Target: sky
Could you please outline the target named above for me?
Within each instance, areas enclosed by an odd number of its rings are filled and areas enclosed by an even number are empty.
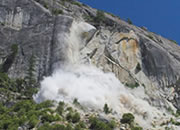
[[[141,27],[143,26],[147,28],[149,31],[154,32],[160,35],[169,39],[174,40],[180,45],[180,0],[79,0],[79,1],[92,7],[101,10],[112,13],[118,16],[122,19],[127,20],[125,19],[130,18],[134,25]]]

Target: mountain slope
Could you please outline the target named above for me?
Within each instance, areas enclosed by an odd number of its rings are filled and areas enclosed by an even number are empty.
[[[30,61],[31,57],[35,57],[34,70],[34,77],[38,82],[43,80],[43,76],[51,76],[59,69],[64,69],[64,66],[70,66],[71,69],[74,69],[74,65],[94,65],[105,72],[113,72],[120,81],[134,96],[145,100],[154,107],[165,110],[169,108],[176,110],[176,109],[180,109],[180,93],[179,89],[180,71],[180,47],[169,40],[162,37],[143,28],[140,28],[121,20],[117,17],[107,13],[101,12],[80,3],[76,1],[70,0],[1,0],[0,5],[0,37],[1,41],[0,48],[0,59],[1,71],[6,73],[13,78],[23,78],[27,76],[27,72],[30,65]],[[145,95],[136,93],[137,90],[145,92]],[[17,46],[17,52],[13,50],[13,46]],[[88,71],[82,71],[86,73]]]

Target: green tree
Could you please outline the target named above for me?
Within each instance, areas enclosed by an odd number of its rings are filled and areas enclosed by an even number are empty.
[[[131,130],[143,130],[143,128],[139,126],[133,126],[132,125]]]
[[[65,103],[63,102],[59,102],[59,104],[57,108],[56,107],[56,112],[57,110],[58,114],[62,115],[64,110],[64,107]]]
[[[51,130],[51,127],[47,121],[46,123],[45,123],[36,130]]]
[[[35,70],[36,72],[35,67],[35,57],[32,53],[32,55],[29,60],[29,67],[27,71],[27,76],[25,78],[26,84],[25,95],[29,97],[30,98],[32,98],[32,95],[37,92],[37,88],[38,84],[36,81],[35,76]]]
[[[35,57],[32,53],[32,55],[29,60],[29,67],[27,71],[27,75],[26,78],[28,82],[29,87],[30,86],[34,84],[36,82],[34,72],[35,74]]]
[[[32,115],[29,120],[29,123],[28,123],[31,129],[35,127],[38,122],[38,117],[34,115]]]
[[[77,124],[74,129],[75,130],[83,130],[79,124]]]
[[[72,117],[72,123],[76,123],[80,121],[80,114],[76,112]]]
[[[105,104],[103,109],[105,113],[105,114],[109,114],[111,112],[107,104]]]
[[[71,121],[73,114],[72,116],[72,112],[69,112],[66,116],[66,120]]]
[[[67,123],[66,130],[73,130],[72,126],[70,123],[68,125]]]
[[[51,130],[66,130],[66,127],[64,125],[56,124],[52,126],[50,127],[52,127]]]
[[[48,122],[59,121],[60,119],[60,117],[59,116],[55,116],[47,113],[43,113],[41,119],[43,122]]]
[[[40,110],[46,108],[53,107],[54,105],[53,101],[49,100],[45,100],[47,101],[41,102],[41,103],[36,105],[36,110]]]
[[[82,128],[86,128],[86,126],[84,122],[82,121],[80,121],[79,124],[81,127]]]
[[[112,130],[112,128],[109,128],[111,127],[107,124],[109,123],[106,123],[100,120],[95,117],[90,117],[89,119],[90,125],[90,129],[97,130]]]
[[[95,16],[94,21],[98,23],[103,23],[101,22],[105,21],[105,16],[103,11],[98,10],[96,13],[96,18]]]

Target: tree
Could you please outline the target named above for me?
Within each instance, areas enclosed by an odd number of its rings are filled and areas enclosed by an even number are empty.
[[[59,102],[59,104],[56,110],[58,113],[58,114],[62,115],[64,110],[64,107],[65,103],[63,102]]]
[[[35,69],[35,57],[32,53],[32,57],[31,55],[29,62],[29,67],[27,71],[27,74],[26,78],[28,82],[28,86],[29,84],[30,86],[34,84],[36,81],[34,77],[36,76],[34,75]]]
[[[38,83],[36,81],[35,76],[34,72],[35,74],[35,57],[32,53],[32,55],[29,60],[29,67],[27,71],[27,76],[25,77],[26,85],[27,88],[25,89],[26,91],[25,90],[25,95],[29,97],[30,98],[32,98],[32,95],[37,92],[37,87]]]
[[[80,121],[80,114],[76,112],[72,117],[72,123],[76,123]]]
[[[127,18],[127,22],[130,24],[133,24],[131,20],[129,19],[131,18]]]
[[[100,23],[104,21],[105,20],[105,16],[103,11],[98,10],[96,13],[96,18],[95,16],[94,21]]]
[[[109,114],[111,112],[107,104],[105,104],[103,109],[105,113],[105,114]]]
[[[90,129],[97,130],[112,130],[112,128],[110,128],[109,124],[104,122],[100,120],[96,117],[90,117],[89,120],[90,125]]]

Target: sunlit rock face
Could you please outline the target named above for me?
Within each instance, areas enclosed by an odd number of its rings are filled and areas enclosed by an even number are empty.
[[[112,53],[112,57],[115,57],[113,58],[118,59],[118,61],[121,65],[129,70],[132,70],[138,63],[138,53],[139,51],[138,38],[134,32],[132,31],[128,32],[130,33],[115,33],[113,37],[112,35],[112,39],[109,45],[108,46],[108,51],[111,52],[119,52],[117,53]],[[115,41],[116,40],[118,41]]]
[[[16,9],[12,11],[9,11],[7,15],[5,16],[5,20],[4,24],[8,27],[12,28],[16,30],[20,30],[22,27],[23,17],[23,13],[21,8],[20,7],[16,7],[18,8],[14,8]]]

